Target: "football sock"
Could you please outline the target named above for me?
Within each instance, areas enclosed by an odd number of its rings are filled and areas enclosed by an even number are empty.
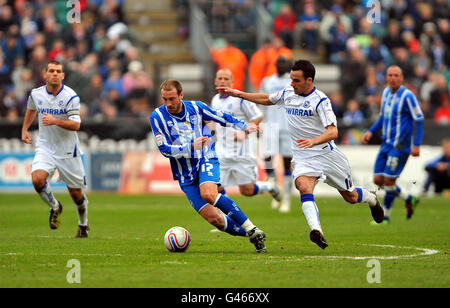
[[[216,200],[213,205],[218,208],[224,213],[235,221],[240,225],[241,225],[248,220],[247,216],[246,216],[234,201],[227,196],[226,195],[218,194]]]
[[[384,188],[386,192],[384,199],[384,204],[383,206],[385,214],[385,217],[389,218],[394,202],[395,198],[397,194],[396,187],[394,186],[385,186]]]
[[[224,214],[221,215],[223,216],[225,225],[222,231],[229,233],[230,235],[237,236],[246,236],[247,234],[247,232],[238,224],[232,219],[228,216]]]
[[[358,203],[368,203],[371,207],[376,205],[377,200],[375,194],[368,191],[367,189],[359,187],[356,187],[356,190],[358,194]]]
[[[407,194],[408,193],[403,192],[400,186],[396,185],[396,192],[397,196],[406,201],[411,198],[411,195]]]
[[[254,195],[258,194],[262,194],[266,192],[270,192],[273,188],[273,184],[269,182],[256,182],[254,185]]]
[[[291,194],[293,182],[292,176],[292,172],[288,171],[287,170],[284,174],[284,195],[286,196],[290,196]]]
[[[75,206],[78,218],[78,224],[81,226],[87,226],[88,224],[88,201],[85,194],[83,194],[83,200],[81,204],[76,204],[75,202]]]
[[[54,210],[58,210],[59,206],[59,204],[57,200],[55,199],[51,190],[50,184],[47,181],[44,186],[40,192],[39,191],[39,195],[44,202],[50,207]]]
[[[313,194],[303,194],[305,195],[301,195],[302,209],[303,212],[306,218],[308,224],[311,230],[318,230],[323,233],[320,223],[319,216],[319,212],[317,207],[315,203],[314,196]]]

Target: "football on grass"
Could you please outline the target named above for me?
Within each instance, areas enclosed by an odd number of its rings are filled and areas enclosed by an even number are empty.
[[[190,234],[189,233],[185,228],[177,226],[170,228],[166,233],[164,237],[164,242],[167,249],[171,252],[183,252],[187,250],[190,244],[191,240]]]

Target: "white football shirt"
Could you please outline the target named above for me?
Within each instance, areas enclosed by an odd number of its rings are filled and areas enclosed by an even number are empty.
[[[30,93],[26,109],[37,110],[38,114],[39,128],[39,136],[36,142],[36,150],[43,150],[57,158],[65,158],[76,157],[82,154],[79,143],[77,132],[62,128],[56,125],[46,126],[42,125],[42,118],[45,112],[57,118],[65,120],[71,120],[80,123],[80,99],[73,89],[63,84],[62,89],[55,95],[48,91],[46,86],[33,89]]]
[[[275,105],[284,106],[287,121],[291,138],[294,155],[301,158],[307,158],[326,153],[334,149],[336,146],[333,141],[317,145],[307,149],[300,149],[297,145],[296,139],[310,139],[319,136],[325,131],[325,127],[332,125],[337,126],[337,121],[329,98],[322,92],[315,88],[309,93],[305,95],[299,95],[295,94],[293,87],[290,86],[269,96],[269,100]]]
[[[216,140],[215,147],[219,158],[224,157],[232,157],[236,158],[243,157],[254,157],[254,151],[250,136],[255,135],[255,134],[250,135],[242,142],[234,141],[234,133],[239,131],[232,127],[223,127],[219,125],[216,125]],[[236,97],[230,96],[223,98],[218,94],[216,94],[211,101],[211,107],[224,113],[227,113],[247,123],[255,120],[263,116],[261,110],[252,102]]]

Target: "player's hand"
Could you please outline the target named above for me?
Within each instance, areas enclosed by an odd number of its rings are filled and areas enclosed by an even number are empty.
[[[222,96],[230,96],[239,97],[241,91],[232,88],[226,87],[216,87],[216,89],[220,94]]]
[[[27,144],[32,144],[32,140],[30,135],[28,131],[22,131],[22,136],[21,138],[22,142],[23,142]]]
[[[411,155],[414,157],[416,157],[420,156],[420,147],[418,146],[413,146],[411,151]]]
[[[310,148],[315,145],[313,139],[296,139],[297,145],[297,147],[305,149]]]
[[[200,137],[195,140],[193,146],[195,151],[201,149],[206,146],[211,142],[211,138],[207,137]]]
[[[372,133],[368,131],[369,132],[367,132],[363,135],[362,140],[363,144],[368,144],[368,143],[372,137],[373,134]]]
[[[57,121],[57,118],[45,112],[42,118],[42,124],[45,126],[55,125]]]
[[[245,131],[246,134],[255,133],[253,132],[261,133],[263,132],[261,128],[259,126],[252,122],[251,122],[247,124],[247,129]]]
[[[246,132],[239,131],[234,133],[234,140],[240,142],[244,141],[245,140],[247,135]]]

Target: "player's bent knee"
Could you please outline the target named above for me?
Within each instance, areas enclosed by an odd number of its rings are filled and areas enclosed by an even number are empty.
[[[218,193],[206,191],[207,192],[201,192],[201,196],[204,200],[210,204],[214,204],[216,200]]]
[[[252,186],[240,186],[239,189],[241,194],[245,196],[253,196],[254,194],[254,185],[250,185]]]

